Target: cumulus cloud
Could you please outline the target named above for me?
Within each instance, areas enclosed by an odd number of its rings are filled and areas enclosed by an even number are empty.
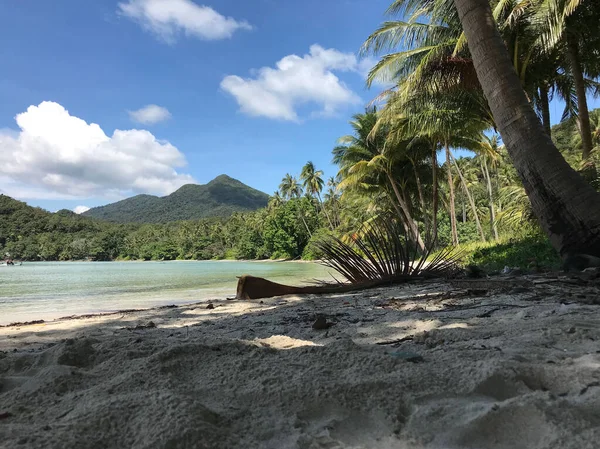
[[[178,173],[175,169],[186,165],[185,156],[175,147],[168,142],[158,140],[147,130],[115,130],[111,137],[107,136],[98,124],[89,124],[77,117],[73,116],[61,105],[53,102],[44,102],[37,106],[30,106],[27,111],[16,115],[16,122],[20,129],[18,133],[0,131],[0,178],[6,194],[20,198],[87,198],[92,197],[117,198],[139,193],[168,194],[184,184],[195,182],[191,176]]]
[[[169,43],[174,43],[180,33],[205,40],[216,40],[230,38],[237,30],[251,30],[252,26],[246,21],[239,21],[231,17],[225,17],[209,6],[199,5],[190,0],[130,0],[118,3],[118,13],[137,21],[146,29],[152,32]]]
[[[291,121],[299,121],[297,109],[300,105],[309,104],[316,105],[318,109],[312,112],[312,115],[332,116],[343,106],[361,103],[361,99],[336,76],[333,72],[355,72],[360,74],[364,69],[353,53],[344,53],[334,49],[325,49],[318,45],[312,45],[308,53],[302,57],[295,55],[287,55],[276,63],[275,68],[264,67],[256,71],[256,76],[252,78],[243,78],[234,75],[226,76],[221,83],[221,89],[234,96],[238,103],[241,112],[253,116],[262,116],[270,118]]]
[[[81,206],[76,206],[73,210],[73,212],[77,214],[81,214],[91,209],[88,207],[83,205],[79,205]]]
[[[134,111],[128,111],[130,118],[134,121],[138,123],[149,125],[158,123],[166,120],[171,117],[171,113],[165,108],[157,105],[152,104],[144,107],[138,110]]]

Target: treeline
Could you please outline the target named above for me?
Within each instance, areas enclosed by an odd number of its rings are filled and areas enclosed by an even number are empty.
[[[319,217],[315,206],[309,198],[297,198],[282,203],[272,202],[267,208],[251,213],[236,213],[226,219],[207,219],[160,224],[114,224],[79,216],[69,211],[64,210],[53,214],[38,208],[34,208],[0,194],[0,250],[4,257],[31,261],[136,259],[143,260],[208,259],[236,258],[240,259],[295,258],[302,256],[313,233],[320,227]]]

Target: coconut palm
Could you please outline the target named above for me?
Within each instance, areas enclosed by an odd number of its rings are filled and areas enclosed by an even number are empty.
[[[554,246],[563,256],[573,253],[600,255],[600,195],[570,167],[555,147],[533,111],[521,86],[493,17],[488,0],[454,0],[465,34],[480,82],[503,140],[531,201],[533,210]]]
[[[484,136],[484,139],[481,144],[477,157],[480,163],[482,175],[486,185],[486,190],[488,195],[489,205],[491,230],[495,240],[499,239],[497,226],[492,183],[490,173],[489,166],[495,166],[500,157],[499,150],[500,144],[498,135],[495,134],[491,136]]]
[[[284,177],[279,187],[279,190],[284,198],[289,200],[293,198],[298,199],[302,196],[303,192],[301,185],[296,178],[288,173]],[[300,206],[298,212],[299,217],[303,223],[310,237],[312,237],[312,234],[304,216],[303,216]]]
[[[425,250],[425,245],[422,239],[416,222],[413,217],[406,193],[401,191],[402,186],[398,182],[396,175],[400,161],[398,147],[385,144],[388,137],[387,129],[383,127],[372,133],[377,123],[378,116],[374,107],[364,113],[355,115],[350,123],[354,130],[354,134],[345,136],[338,140],[343,144],[333,149],[333,162],[340,167],[339,174],[342,180],[338,186],[342,189],[360,189],[364,191],[383,189],[388,195],[394,208],[399,216],[421,248]]]
[[[285,199],[300,198],[302,194],[302,189],[301,185],[296,178],[288,173],[285,176],[280,184],[279,189],[282,195]]]
[[[323,190],[324,183],[322,170],[316,170],[315,165],[309,160],[303,167],[299,178],[302,180],[304,189],[307,194],[314,195],[317,197],[319,204],[325,215],[329,223],[331,229],[333,230],[334,226],[327,212],[323,206],[321,195],[321,191]]]

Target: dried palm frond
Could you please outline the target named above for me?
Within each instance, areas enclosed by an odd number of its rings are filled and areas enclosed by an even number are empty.
[[[430,251],[420,252],[418,245],[407,236],[403,226],[397,219],[387,216],[382,216],[374,219],[365,224],[353,237],[352,241],[348,243],[330,235],[315,244],[324,255],[321,264],[336,271],[351,284],[371,284],[378,281],[391,283],[420,278],[447,277],[453,277],[460,271],[459,262],[462,256],[452,248],[445,249],[428,261]]]

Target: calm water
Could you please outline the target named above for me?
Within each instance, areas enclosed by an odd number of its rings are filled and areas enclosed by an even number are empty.
[[[277,262],[264,262],[202,261],[197,262],[87,262],[25,263],[21,266],[0,266],[0,324],[37,319],[50,319],[77,314],[104,312],[135,308],[145,308],[163,305],[189,303],[217,297],[234,296],[238,275],[251,274],[279,282],[300,285],[315,279],[330,279],[329,271],[323,267],[313,263]]]

